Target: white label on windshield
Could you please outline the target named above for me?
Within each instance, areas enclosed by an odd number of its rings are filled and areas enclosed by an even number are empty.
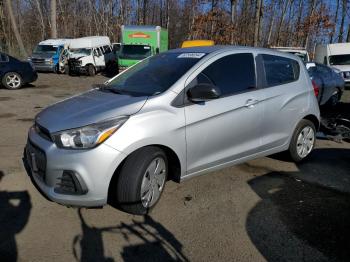
[[[206,54],[204,53],[184,53],[180,54],[177,58],[193,58],[197,59],[201,58]]]
[[[150,47],[148,46],[144,46],[144,49],[150,49]]]

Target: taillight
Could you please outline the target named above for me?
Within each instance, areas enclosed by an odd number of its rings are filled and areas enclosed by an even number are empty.
[[[319,88],[315,81],[313,80],[312,79],[312,84],[314,91],[316,97],[318,97],[319,93]]]

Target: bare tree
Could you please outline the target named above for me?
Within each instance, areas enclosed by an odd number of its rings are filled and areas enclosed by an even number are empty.
[[[339,43],[343,42],[344,26],[346,14],[347,8],[347,0],[343,0],[342,5],[342,14],[340,27],[339,31],[338,42]]]
[[[258,46],[259,39],[260,23],[261,14],[262,0],[257,0],[256,3],[255,20],[254,37],[254,46]]]
[[[338,20],[339,8],[340,4],[340,0],[337,0],[336,9],[335,17],[334,18],[334,22],[331,34],[330,35],[330,43],[333,43],[333,40],[335,36],[336,30],[336,25]]]
[[[5,2],[8,14],[9,15],[13,31],[14,34],[17,41],[17,43],[23,56],[27,57],[27,53],[24,47],[24,45],[20,34],[18,30],[16,20],[13,13],[12,5],[11,0],[5,0]]]
[[[51,28],[51,37],[53,38],[57,38],[57,25],[56,8],[56,0],[51,0],[50,8],[50,12]]]

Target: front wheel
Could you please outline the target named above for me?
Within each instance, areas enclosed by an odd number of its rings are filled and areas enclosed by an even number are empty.
[[[18,73],[14,72],[10,72],[5,74],[2,80],[2,83],[5,88],[13,90],[15,89],[19,89],[22,85],[22,79],[20,75]]]
[[[304,119],[300,121],[300,122],[297,126],[293,134],[290,144],[289,149],[289,153],[291,157],[294,162],[299,162],[305,159],[311,152],[314,148],[316,139],[316,131],[315,126],[311,121]]]
[[[116,190],[116,198],[117,206],[122,210],[129,213],[139,215],[147,214],[158,202],[164,189],[164,188],[168,173],[168,162],[164,151],[157,147],[150,146],[138,150],[129,156],[126,160],[119,175]]]
[[[87,66],[87,72],[88,76],[94,76],[96,74],[96,70],[94,66],[90,64],[90,65]]]

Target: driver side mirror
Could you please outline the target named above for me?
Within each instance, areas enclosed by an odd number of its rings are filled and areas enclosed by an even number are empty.
[[[202,83],[204,84],[199,84],[191,88],[187,91],[187,95],[190,101],[197,103],[200,102],[204,102],[210,100],[219,98],[221,95],[221,91],[217,86],[210,84],[206,84]]]

